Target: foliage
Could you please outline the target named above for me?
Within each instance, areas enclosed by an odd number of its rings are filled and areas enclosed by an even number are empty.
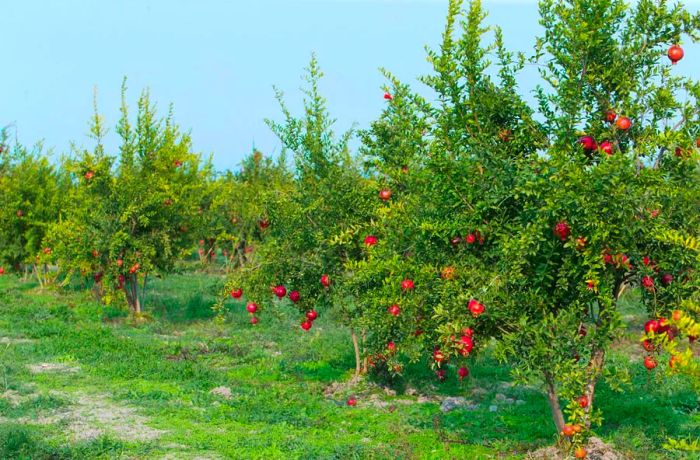
[[[48,227],[59,219],[60,212],[66,205],[65,198],[69,185],[64,173],[49,161],[48,157],[42,154],[41,145],[37,145],[31,150],[18,144],[11,148],[7,145],[7,131],[3,130],[0,136],[0,219],[0,266],[5,264],[19,272],[26,263],[33,270],[41,282],[45,282],[48,275],[45,265],[47,255],[43,250],[42,243]]]

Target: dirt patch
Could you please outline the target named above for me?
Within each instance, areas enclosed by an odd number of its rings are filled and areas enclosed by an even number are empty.
[[[35,340],[23,338],[1,337],[0,338],[0,345],[9,345],[24,344],[33,343],[36,341]]]
[[[220,387],[213,388],[209,393],[215,396],[219,396],[227,400],[233,399],[232,398],[232,391],[229,387],[223,386],[218,386]]]
[[[40,363],[38,364],[31,364],[26,366],[32,374],[50,373],[54,372],[61,373],[76,373],[80,371],[80,366],[72,366],[67,364],[61,363]]]
[[[632,460],[626,456],[614,450],[613,447],[607,444],[597,437],[591,437],[586,448],[588,453],[587,460]],[[562,452],[555,446],[549,446],[529,453],[526,458],[528,460],[567,460],[571,457]]]
[[[36,395],[25,395],[13,390],[6,390],[5,392],[0,394],[0,399],[6,400],[11,406],[16,407],[34,398]]]
[[[157,438],[166,432],[147,426],[148,418],[138,414],[134,408],[117,404],[104,394],[71,394],[53,391],[51,394],[65,398],[73,403],[49,414],[41,415],[35,418],[23,417],[12,419],[0,417],[1,421],[35,425],[66,424],[69,435],[72,440],[91,440],[106,434],[125,440],[147,441]]]

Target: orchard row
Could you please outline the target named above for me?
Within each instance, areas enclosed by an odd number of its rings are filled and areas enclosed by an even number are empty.
[[[139,318],[149,275],[164,276],[196,246],[202,264],[227,263],[228,279],[215,308],[224,318],[228,308],[246,308],[252,327],[283,302],[298,308],[300,333],[314,329],[314,320],[330,311],[349,328],[356,361],[355,374],[400,375],[412,361],[432,366],[438,380],[469,377],[469,359],[490,344],[497,357],[512,366],[515,381],[542,384],[558,431],[576,458],[586,458],[586,440],[603,417],[595,407],[595,387],[600,378],[624,379],[606,368],[606,353],[627,326],[618,308],[631,300],[650,317],[639,338],[646,370],[688,374],[700,385],[700,368],[694,342],[699,333],[700,212],[700,82],[678,75],[673,64],[684,58],[681,41],[700,32],[700,16],[648,0],[629,6],[609,0],[540,1],[542,32],[530,58],[507,50],[500,29],[485,26],[480,2],[451,1],[440,48],[427,52],[433,71],[422,79],[420,92],[386,72],[385,109],[371,125],[357,132],[337,133],[318,88],[322,74],[314,57],[307,70],[304,114],[295,117],[280,98],[283,120],[267,122],[286,148],[274,161],[254,151],[239,172],[214,173],[211,164],[192,152],[189,137],[169,117],[158,119],[146,93],[140,99],[133,125],[125,103],[116,131],[122,140],[118,154],[105,153],[103,120],[96,114],[92,121],[93,151],[76,151],[57,166],[19,146],[3,152],[1,167],[0,256],[8,270],[31,270],[42,284],[86,279],[102,302],[125,302]],[[518,79],[528,64],[538,67],[541,80],[530,103],[518,88]],[[357,135],[360,149],[352,154],[348,141]]]

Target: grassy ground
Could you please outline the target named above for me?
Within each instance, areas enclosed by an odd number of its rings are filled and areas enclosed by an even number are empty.
[[[170,459],[269,458],[347,459],[354,458],[450,459],[523,458],[527,452],[553,443],[556,438],[543,395],[535,388],[512,387],[508,382],[508,370],[484,355],[474,364],[470,379],[462,385],[454,381],[438,385],[427,372],[399,385],[399,396],[367,383],[352,388],[344,385],[354,364],[348,332],[334,325],[332,314],[321,316],[308,334],[299,329],[296,316],[283,308],[276,317],[266,316],[258,326],[251,328],[241,305],[231,303],[232,321],[221,325],[212,321],[210,307],[219,280],[210,275],[185,274],[154,282],[147,302],[154,321],[136,326],[128,323],[119,309],[100,306],[86,293],[39,291],[35,285],[0,276],[0,458],[47,459],[120,458]],[[699,399],[682,379],[650,380],[626,341],[612,356],[613,364],[631,372],[634,382],[620,393],[601,383],[598,402],[605,413],[605,423],[597,433],[631,458],[685,458],[660,448],[668,436],[680,437],[700,431]],[[466,397],[474,406],[441,413],[439,398],[449,394]],[[348,394],[359,394],[359,405],[352,409],[344,404]],[[210,394],[216,387],[227,387],[231,395]]]

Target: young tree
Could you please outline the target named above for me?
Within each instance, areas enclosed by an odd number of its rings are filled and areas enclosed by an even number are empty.
[[[241,171],[235,172],[227,171],[209,182],[207,189],[201,198],[200,228],[200,257],[209,263],[216,252],[216,245],[220,246],[228,269],[238,269],[247,262],[256,245],[264,233],[269,221],[265,204],[269,201],[266,197],[285,193],[291,185],[291,176],[287,170],[284,154],[274,161],[270,158],[264,158],[261,152],[255,149],[243,160]]]
[[[91,276],[94,280],[97,293],[109,302],[116,293],[122,292],[133,315],[141,316],[148,275],[160,276],[170,271],[183,253],[191,248],[192,234],[197,230],[191,226],[198,212],[199,198],[204,183],[211,172],[210,164],[202,162],[200,156],[192,152],[190,137],[173,122],[172,109],[166,118],[159,119],[146,91],[139,98],[135,124],[130,120],[125,99],[127,88],[123,85],[121,115],[116,131],[122,141],[117,155],[107,154],[103,142],[106,132],[102,119],[96,111],[91,123],[91,133],[96,145],[93,151],[79,150],[73,158],[65,160],[64,165],[75,184],[64,219],[56,224],[49,238],[60,267],[69,275]]]
[[[376,189],[363,174],[359,164],[351,155],[348,148],[349,132],[337,137],[333,129],[334,122],[328,114],[325,101],[320,95],[318,86],[322,73],[314,56],[307,70],[304,106],[304,115],[298,118],[293,116],[284,103],[280,91],[278,95],[284,116],[283,123],[267,122],[281,140],[285,150],[293,154],[293,184],[282,193],[274,188],[258,199],[264,202],[265,215],[261,215],[262,241],[253,252],[253,262],[234,273],[226,286],[226,292],[240,298],[241,288],[248,300],[253,323],[257,322],[257,313],[261,307],[270,305],[273,292],[281,301],[286,295],[305,316],[300,326],[308,331],[312,326],[313,320],[335,301],[346,319],[352,318],[353,302],[345,297],[344,283],[348,276],[344,269],[345,261],[359,258],[363,251],[364,230],[369,211],[374,205],[374,200],[367,191]],[[359,373],[360,353],[357,334],[353,330],[352,335],[356,353],[357,369]]]

